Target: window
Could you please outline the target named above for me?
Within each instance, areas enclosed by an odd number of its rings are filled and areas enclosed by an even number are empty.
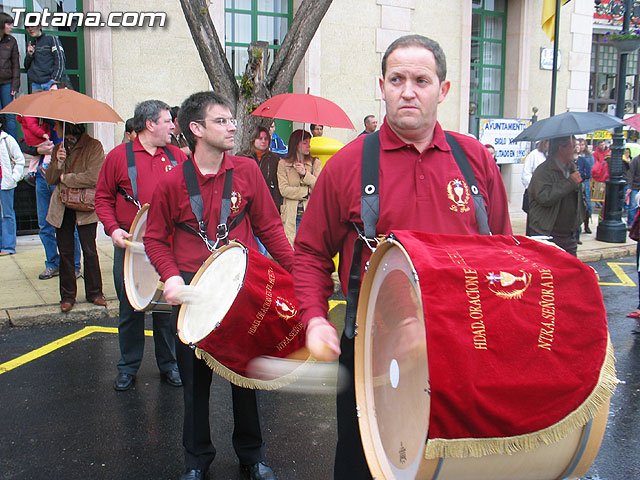
[[[42,28],[44,33],[58,36],[64,48],[66,60],[66,67],[65,71],[74,87],[78,91],[85,92],[84,47],[83,28],[73,25],[69,27],[56,27],[50,26]],[[50,12],[82,12],[82,0],[0,0],[0,10],[15,16],[12,11],[13,8],[24,8],[28,12],[42,12],[45,7]],[[30,40],[24,27],[23,17],[21,17],[19,24],[15,24],[12,34],[17,39],[20,57],[20,64],[22,68],[20,94],[30,93],[30,87],[24,65],[27,44]]]
[[[503,114],[504,80],[504,62],[506,38],[506,0],[473,0],[471,43],[470,112],[474,112],[474,118],[500,118]],[[470,119],[470,128],[472,132],[477,133],[477,122]]]
[[[615,47],[609,42],[605,42],[605,35],[593,35],[593,40],[591,57],[589,111],[598,112],[607,112],[610,104],[614,110],[618,99],[615,90],[619,56]],[[631,113],[636,112],[639,104],[640,92],[638,86],[638,76],[640,72],[640,68],[638,51],[627,55],[627,71],[625,97],[625,113]]]
[[[236,78],[241,77],[244,73],[248,57],[247,47],[253,41],[264,41],[268,42],[271,55],[269,55],[269,63],[272,63],[275,52],[280,46],[287,32],[292,15],[293,0],[225,0],[225,33],[226,55]]]

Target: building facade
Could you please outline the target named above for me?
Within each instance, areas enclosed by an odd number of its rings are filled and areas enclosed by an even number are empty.
[[[439,120],[445,129],[476,133],[479,118],[531,118],[535,106],[538,118],[548,117],[550,109],[551,70],[544,68],[552,44],[541,28],[542,0],[348,0],[334,0],[315,35],[292,84],[291,91],[310,93],[330,99],[342,107],[356,126],[356,131],[326,128],[324,134],[346,143],[362,131],[364,115],[373,114],[382,120],[385,112],[378,85],[382,53],[395,38],[410,33],[426,35],[438,41],[446,53],[451,91],[439,109]],[[1,9],[10,13],[15,7],[37,12],[46,8],[52,11],[98,12],[105,18],[112,12],[165,12],[165,26],[145,27],[62,27],[51,32],[63,36],[69,74],[76,88],[113,106],[123,119],[130,117],[137,102],[152,97],[177,106],[190,94],[210,86],[178,0],[129,2],[122,0],[0,0]],[[297,0],[210,0],[208,10],[236,75],[242,75],[246,58],[246,45],[253,40],[266,40],[276,52],[301,1]],[[593,100],[593,82],[608,83],[592,71],[592,41],[594,17],[593,0],[573,0],[561,8],[559,44],[561,55],[558,79],[556,111],[598,109],[601,102]],[[502,172],[512,206],[519,209],[522,189],[519,178],[521,163],[503,165]],[[91,127],[92,133],[109,149],[122,141],[123,125],[98,124]],[[15,29],[23,58],[28,39],[21,23]],[[21,93],[28,93],[24,74]]]

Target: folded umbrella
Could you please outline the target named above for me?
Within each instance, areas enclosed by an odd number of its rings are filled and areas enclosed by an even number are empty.
[[[355,129],[349,118],[343,110],[335,103],[323,98],[308,94],[290,93],[285,93],[273,97],[265,101],[253,111],[251,115],[262,117],[272,118],[333,127]]]
[[[619,118],[604,113],[596,112],[566,112],[561,114],[538,121],[524,130],[512,140],[512,142],[527,141],[536,141],[592,132],[598,130],[605,130],[625,125]]]

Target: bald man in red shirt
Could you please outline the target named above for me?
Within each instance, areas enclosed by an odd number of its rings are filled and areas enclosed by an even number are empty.
[[[389,46],[383,58],[380,86],[387,113],[379,133],[380,145],[379,186],[379,215],[376,227],[376,234],[387,234],[393,229],[409,229],[432,233],[477,234],[479,229],[468,186],[453,156],[452,151],[437,120],[437,107],[445,99],[451,84],[446,79],[446,62],[444,53],[436,41],[417,35],[410,35],[397,40]],[[331,276],[334,254],[340,253],[339,274],[345,296],[354,246],[357,236],[353,223],[362,228],[361,213],[361,171],[363,141],[374,133],[358,138],[336,153],[327,163],[315,186],[295,241],[296,261],[294,269],[294,282],[303,322],[307,327],[307,347],[316,358],[329,361],[340,357],[340,362],[353,375],[353,339],[343,335],[340,342],[335,328],[328,321],[327,300],[334,291]],[[506,194],[500,174],[486,148],[472,137],[452,133],[467,158],[475,177],[487,211],[489,229],[496,234],[512,234]],[[347,480],[372,479],[363,451],[356,415],[354,379],[350,376],[350,388],[339,394],[337,403],[338,431],[334,478]],[[464,194],[459,197],[450,194],[450,185],[462,186]],[[371,252],[363,246],[361,264],[363,268]]]

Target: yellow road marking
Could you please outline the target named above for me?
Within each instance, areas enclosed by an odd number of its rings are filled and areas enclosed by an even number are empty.
[[[637,264],[633,263],[611,262],[607,262],[607,264],[620,280],[620,282],[599,282],[599,285],[620,286],[633,287],[637,286],[632,279],[625,273],[621,267],[623,265],[631,265],[635,266]]]
[[[84,337],[94,333],[107,333],[118,334],[118,329],[114,327],[87,326],[77,332],[73,333],[23,355],[0,365],[0,375],[36,359],[37,359]],[[149,330],[145,330],[145,336],[152,336],[153,332]]]
[[[48,344],[0,365],[0,375],[48,354],[71,343],[94,333],[105,333],[118,334],[118,329],[114,327],[88,326],[76,332],[54,341]],[[336,306],[347,303],[343,300],[329,300],[329,310],[333,310]],[[152,330],[145,330],[145,336],[153,336]]]
[[[345,300],[329,300],[329,311],[333,310],[336,306],[343,304],[347,304]]]

